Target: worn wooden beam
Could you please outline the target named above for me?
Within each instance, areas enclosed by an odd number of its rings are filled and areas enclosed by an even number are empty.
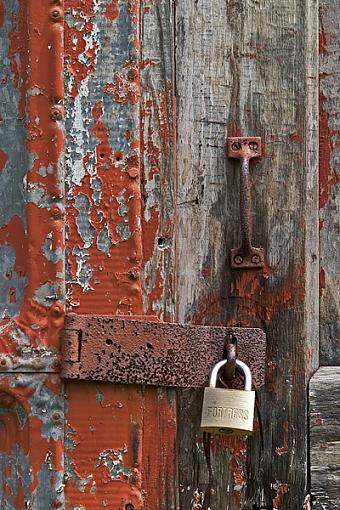
[[[268,341],[267,391],[261,395],[260,406],[263,440],[262,444],[258,423],[257,432],[251,440],[216,440],[212,446],[212,464],[215,471],[215,492],[211,499],[211,508],[251,508],[255,505],[267,505],[282,509],[302,508],[307,491],[307,379],[318,362],[318,219],[316,207],[318,198],[318,80],[318,13],[316,1],[208,1],[188,2],[179,0],[176,5],[177,166],[178,172],[178,320],[196,323],[259,326],[266,330]],[[230,270],[229,252],[239,244],[239,163],[226,158],[226,135],[261,136],[265,147],[264,157],[251,171],[254,218],[254,246],[264,246],[267,254],[266,266],[263,271]],[[180,458],[181,507],[199,508],[199,493],[207,489],[207,475],[199,426],[201,393],[185,392],[180,399]]]
[[[311,490],[313,501],[313,510],[336,510],[340,508],[340,419],[339,411],[340,407],[340,367],[321,367],[312,378],[309,387],[310,411],[310,455],[311,477]]]
[[[321,0],[320,5],[320,165],[320,362],[324,365],[340,365],[340,350],[339,346],[340,330],[340,287],[339,283],[340,265],[339,253],[340,249],[339,223],[340,211],[340,175],[339,171],[340,159],[339,143],[340,135],[340,107],[339,103],[340,89],[340,71],[339,67],[340,51],[340,34],[339,30],[340,4],[337,0]]]

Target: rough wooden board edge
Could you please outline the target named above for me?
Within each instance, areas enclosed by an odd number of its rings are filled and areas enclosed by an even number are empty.
[[[310,415],[310,456],[311,478],[311,493],[314,499],[313,509],[320,510],[338,510],[340,506],[340,395],[340,367],[322,367],[315,373],[310,382],[309,389]]]

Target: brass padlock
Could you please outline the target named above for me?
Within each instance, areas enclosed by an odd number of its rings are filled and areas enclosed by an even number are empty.
[[[244,374],[245,384],[243,390],[220,388],[216,388],[217,378],[219,371],[227,364],[228,360],[222,360],[215,365],[210,375],[209,387],[205,388],[202,412],[201,429],[206,432],[218,434],[241,435],[250,435],[253,430],[253,425],[255,398],[255,391],[251,391],[252,385],[252,377],[251,372],[248,366],[240,360],[236,360],[236,368]]]

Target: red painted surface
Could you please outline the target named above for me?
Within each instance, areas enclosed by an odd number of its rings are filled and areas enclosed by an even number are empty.
[[[36,0],[18,2],[18,12],[0,2],[0,27],[10,20],[8,57],[10,62],[9,71],[2,79],[2,86],[6,86],[19,100],[12,108],[17,108],[15,121],[26,129],[26,139],[21,150],[27,153],[23,193],[26,202],[25,221],[15,212],[0,229],[0,240],[3,247],[12,247],[15,258],[13,269],[6,277],[11,281],[14,271],[26,281],[23,300],[15,286],[10,286],[7,301],[8,305],[18,304],[19,311],[14,317],[9,313],[3,316],[1,336],[1,369],[9,372],[0,376],[0,400],[4,412],[1,416],[1,450],[7,461],[7,480],[3,489],[10,505],[19,509],[35,505],[38,499],[43,506],[57,508],[63,504],[63,493],[55,489],[61,483],[63,472],[63,428],[62,405],[59,397],[61,386],[59,376],[45,373],[58,370],[59,333],[63,323],[63,256],[53,262],[47,253],[46,243],[51,243],[51,250],[63,250],[63,227],[62,210],[58,207],[63,195],[58,167],[61,163],[64,141],[62,126],[50,117],[55,103],[63,99],[63,78],[61,73],[63,57],[62,34],[62,19],[52,20],[52,12],[57,2],[37,4]],[[13,153],[0,150],[0,170],[5,173],[12,164],[13,186],[21,186],[23,182],[15,183],[16,163],[13,168]],[[42,473],[49,468],[49,474]]]
[[[154,309],[152,304],[164,293],[161,269],[157,270],[157,278],[152,290],[147,293],[142,283],[142,273],[157,248],[157,237],[161,213],[155,204],[150,219],[146,223],[141,180],[141,150],[149,151],[140,140],[145,114],[140,104],[140,79],[139,2],[108,2],[98,10],[94,1],[85,0],[80,7],[78,1],[66,0],[67,12],[78,23],[65,23],[66,73],[69,77],[68,99],[73,108],[80,96],[88,106],[91,115],[83,133],[90,132],[92,148],[78,147],[82,152],[81,176],[75,185],[70,179],[67,192],[68,300],[68,310],[78,314],[139,315],[163,315],[162,305]],[[169,397],[160,390],[103,383],[67,382],[67,431],[66,467],[67,481],[65,489],[67,509],[77,505],[93,510],[106,507],[120,510],[150,508],[165,508],[169,481],[175,474],[176,409]],[[113,72],[102,75],[99,58],[107,58],[105,48],[115,44],[110,37],[121,40],[122,47],[132,41],[130,55],[118,68],[110,62]],[[90,92],[84,99],[83,91],[88,79],[97,81],[100,98],[93,98]],[[83,285],[78,253],[81,253],[90,273],[88,283]],[[115,118],[129,119],[130,127],[124,130]],[[100,183],[100,193],[95,197],[93,185],[94,179]],[[70,133],[76,137],[78,128],[73,123]],[[107,245],[101,244],[104,226]],[[131,33],[119,33],[118,28],[129,31],[131,23]],[[114,142],[116,133],[120,134],[119,142]],[[164,117],[160,117],[161,126],[165,124]],[[149,132],[148,136],[151,143],[153,133]],[[123,26],[119,16],[125,16]],[[164,139],[168,133],[163,126]]]

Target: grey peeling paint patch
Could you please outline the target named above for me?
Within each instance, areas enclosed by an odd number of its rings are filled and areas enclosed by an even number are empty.
[[[97,244],[98,250],[99,250],[107,254],[108,254],[113,244],[109,230],[108,226],[107,225],[98,233]]]
[[[44,254],[47,259],[48,260],[54,263],[56,263],[63,258],[63,250],[59,247],[58,246],[56,250],[53,250],[53,233],[51,232],[47,234],[44,244],[43,249]]]
[[[99,205],[100,204],[101,194],[101,184],[102,186],[101,180],[98,176],[91,178],[90,183],[91,181],[91,187],[93,191],[92,196],[93,201],[95,205]]]
[[[116,229],[117,232],[120,236],[122,240],[127,240],[130,238],[131,234],[130,228],[128,223],[124,223],[122,222],[117,224]]]
[[[92,245],[95,234],[95,229],[90,222],[90,201],[88,197],[83,193],[79,193],[75,199],[75,208],[77,209],[79,214],[77,215],[76,222],[79,234],[82,239],[84,243],[84,248],[88,248]]]
[[[23,429],[27,421],[27,414],[25,410],[19,402],[17,401],[15,406],[15,410],[19,424],[21,430]]]
[[[93,474],[89,474],[89,475],[85,477],[81,477],[77,472],[72,458],[65,453],[65,474],[64,478],[66,482],[71,479],[75,482],[80,492],[85,492],[86,486],[92,481],[93,483]]]
[[[112,23],[105,15],[107,2],[99,1],[94,4],[95,16],[87,17],[81,8],[71,10],[66,16],[66,23],[70,26],[78,29],[77,38],[82,38],[85,43],[85,54],[89,48],[94,56],[93,64],[95,71],[78,85],[78,92],[75,98],[69,93],[75,84],[74,76],[66,69],[66,109],[67,113],[66,126],[67,140],[66,144],[69,149],[67,156],[67,180],[69,188],[68,193],[71,198],[74,194],[72,186],[79,185],[86,172],[92,176],[95,175],[94,158],[98,141],[92,130],[94,121],[91,109],[94,104],[101,102],[103,109],[101,120],[109,129],[109,147],[120,150],[125,154],[129,154],[130,150],[129,143],[125,135],[127,129],[138,137],[139,113],[139,105],[133,105],[128,102],[123,104],[115,101],[112,95],[105,92],[105,84],[113,82],[112,69],[121,70],[123,65],[139,58],[138,52],[134,47],[131,35],[135,30],[129,13],[129,0],[120,0],[119,16],[115,23],[115,30],[112,30]],[[93,29],[85,34],[81,33],[85,21],[91,21]],[[96,188],[93,194],[94,203],[98,206],[100,199]],[[90,155],[91,159],[84,168],[83,158]],[[84,59],[82,53],[79,60]]]
[[[54,502],[57,500],[63,503],[64,499],[63,490],[64,486],[63,481],[63,472],[57,471],[54,466],[52,452],[48,452],[40,469],[38,475],[38,480],[39,482],[36,489],[33,494],[32,509],[43,510],[55,507]]]
[[[4,452],[0,452],[0,508],[4,510],[17,510],[16,500],[19,489],[23,492],[25,501],[27,502],[26,508],[30,508],[31,497],[30,490],[31,477],[32,479],[29,457],[25,455],[23,448],[16,444],[14,444],[10,454]],[[5,426],[5,430],[11,438],[11,431],[7,431]],[[5,493],[5,489],[6,485],[9,489],[8,493]]]
[[[64,406],[64,402],[62,397],[52,392],[49,388],[44,385],[45,381],[45,377],[35,378],[34,379],[29,375],[23,375],[18,378],[19,381],[35,390],[29,400],[31,407],[31,415],[37,417],[41,422],[41,435],[49,441],[53,440],[56,441],[63,438]]]
[[[130,472],[128,468],[124,467],[123,460],[123,455],[127,453],[127,448],[125,447],[120,449],[115,450],[109,449],[103,451],[99,453],[98,458],[96,462],[95,467],[104,466],[108,468],[108,472],[111,479],[118,479],[121,475],[125,476],[129,476]]]
[[[58,299],[63,300],[62,297],[60,286],[57,282],[47,282],[42,285],[35,291],[34,298],[37,302],[45,306],[45,307],[49,307]]]
[[[28,96],[38,96],[43,94],[43,90],[36,86],[29,88],[27,92]]]
[[[105,398],[104,394],[100,388],[96,385],[95,387],[96,393],[96,400],[99,402],[101,402],[105,400]]]
[[[69,265],[67,263],[66,272],[66,283],[71,284],[69,283],[81,285],[84,293],[92,289],[90,283],[93,273],[91,266],[87,263],[89,256],[88,251],[76,245],[73,250],[72,254],[76,256],[77,267],[77,271],[76,278],[72,278],[72,277]]]
[[[62,211],[63,209],[63,196],[56,197],[58,196],[51,197],[48,193],[47,189],[42,184],[33,183],[35,184],[28,184],[26,188],[26,192],[25,194],[27,203],[32,202],[40,208],[49,208],[53,205],[58,205]]]
[[[26,149],[26,129],[24,119],[19,119],[18,108],[20,97],[20,91],[19,87],[15,86],[15,77],[11,67],[11,63],[8,57],[9,51],[10,38],[9,33],[19,30],[18,24],[19,17],[18,13],[19,9],[19,2],[16,1],[6,2],[3,24],[0,30],[0,58],[1,62],[0,71],[0,80],[7,85],[0,88],[0,94],[1,114],[2,120],[0,124],[0,134],[1,148],[8,157],[6,164],[0,174],[0,226],[7,224],[13,215],[19,216],[25,225],[26,218],[25,203],[23,196],[23,182],[28,166],[28,155]]]
[[[13,341],[13,342],[17,343],[20,348],[22,348],[25,346],[29,346],[30,344],[30,340],[28,336],[14,323],[12,323],[12,328],[10,332],[10,336]]]
[[[122,240],[128,240],[131,235],[129,224],[128,211],[128,206],[124,194],[126,190],[125,189],[120,192],[116,198],[119,204],[118,209],[118,213],[125,221],[118,223],[116,227],[116,231],[120,236]]]
[[[47,173],[48,174],[52,175],[54,173],[54,169],[52,164],[51,163],[46,167],[42,165],[39,169],[39,173],[42,177],[46,177]]]
[[[5,244],[0,247],[0,304],[1,318],[13,318],[18,314],[24,297],[24,293],[27,282],[27,278],[14,271],[15,263],[15,251],[12,246]],[[11,296],[14,296],[13,302]]]

